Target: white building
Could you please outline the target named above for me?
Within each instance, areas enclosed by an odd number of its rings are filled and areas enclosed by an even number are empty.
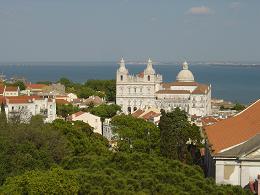
[[[70,120],[75,121],[82,121],[89,124],[92,128],[93,126],[93,131],[96,133],[98,133],[102,135],[102,125],[101,118],[97,116],[87,112],[78,111],[80,112],[75,113],[71,115]]]
[[[175,81],[171,83],[162,83],[162,75],[157,74],[153,68],[152,62],[149,58],[146,69],[141,73],[137,75],[130,75],[128,71],[125,66],[125,63],[123,59],[121,59],[119,69],[117,70],[116,83],[116,103],[122,107],[122,111],[126,114],[128,113],[132,113],[138,109],[146,109],[152,107],[159,109],[163,109],[167,111],[170,111],[177,107],[181,108],[191,115],[204,116],[211,114],[211,86],[195,82],[194,77],[192,73],[188,68],[188,63],[186,62],[183,63],[183,70],[181,70],[177,76]]]
[[[10,96],[19,96],[20,92],[20,90],[19,86],[10,86],[0,85],[0,95],[3,96],[9,97]]]
[[[255,180],[260,173],[260,100],[259,100],[243,111],[230,118],[222,120],[210,126],[205,126],[206,139],[207,137],[206,143],[205,164],[207,176],[214,177],[217,184],[226,184],[239,185],[243,187],[248,184],[250,180]]]
[[[31,116],[38,115],[43,115],[44,117],[44,121],[47,122],[51,122],[56,119],[56,104],[55,99],[52,99],[42,98],[38,96],[18,96],[16,97],[6,97],[4,98],[5,106],[5,110],[7,118],[7,120],[15,119],[25,123],[29,122]]]

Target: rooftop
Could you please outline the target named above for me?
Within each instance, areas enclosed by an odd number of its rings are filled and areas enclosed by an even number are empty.
[[[254,136],[258,133],[260,133],[260,99],[243,111],[232,117],[227,119],[222,120],[213,125],[205,127],[205,132],[207,135],[208,140],[210,145],[212,145],[212,152],[216,154],[220,152],[225,149],[232,147],[248,140]]]

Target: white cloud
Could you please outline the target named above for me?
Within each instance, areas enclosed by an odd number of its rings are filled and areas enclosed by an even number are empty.
[[[213,10],[212,10],[208,7],[204,6],[200,6],[198,7],[193,7],[188,10],[187,13],[191,15],[209,15],[214,13]]]

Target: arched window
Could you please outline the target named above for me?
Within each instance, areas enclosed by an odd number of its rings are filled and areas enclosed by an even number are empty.
[[[131,114],[131,107],[128,107],[128,113]]]
[[[133,111],[136,111],[137,109],[137,107],[134,107]]]
[[[120,76],[121,81],[123,81],[123,75]]]
[[[136,87],[134,87],[134,93],[136,93]]]
[[[150,75],[148,75],[148,81],[150,81]]]

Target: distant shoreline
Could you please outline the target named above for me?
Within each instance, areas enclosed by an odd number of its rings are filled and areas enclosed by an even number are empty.
[[[97,62],[18,62],[0,62],[0,67],[3,66],[21,66],[19,67],[26,66],[75,66],[110,66],[112,65],[117,66],[119,62],[101,62],[95,61]],[[250,67],[259,68],[260,66],[260,62],[258,63],[211,63],[205,62],[207,63],[195,62],[190,62],[191,67],[192,66],[201,66],[230,67]],[[174,62],[154,62],[154,66],[179,66],[180,63]],[[143,62],[128,62],[125,64],[130,65],[137,66],[141,65],[142,66],[147,64]]]

